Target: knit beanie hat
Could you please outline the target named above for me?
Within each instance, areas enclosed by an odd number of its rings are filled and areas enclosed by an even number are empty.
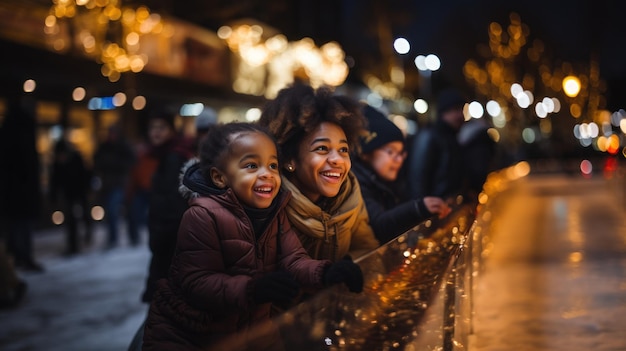
[[[462,108],[467,101],[465,97],[458,91],[453,89],[449,89],[443,91],[439,94],[437,102],[437,106],[438,116],[442,116],[442,113],[450,109],[460,107]]]
[[[404,137],[400,129],[380,111],[366,104],[363,109],[363,113],[368,122],[367,128],[369,133],[361,138],[361,146],[363,154],[368,154],[390,142],[397,141],[404,143]]]
[[[215,110],[209,107],[205,107],[199,115],[195,118],[195,122],[196,130],[201,132],[206,131],[213,125],[217,124],[217,114]]]

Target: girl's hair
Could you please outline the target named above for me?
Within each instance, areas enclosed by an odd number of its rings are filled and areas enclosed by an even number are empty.
[[[216,125],[211,128],[201,144],[199,150],[200,166],[202,174],[208,178],[211,167],[216,167],[220,170],[230,153],[232,141],[238,136],[242,134],[257,133],[261,133],[265,135],[276,144],[274,137],[263,127],[256,124],[240,122],[231,122],[233,123],[221,124]]]
[[[362,114],[360,105],[357,101],[346,96],[334,95],[329,87],[321,87],[315,90],[310,86],[300,83],[295,83],[290,86],[281,90],[275,99],[266,103],[262,114],[258,123],[267,128],[276,139],[281,153],[285,160],[297,159],[299,144],[306,135],[310,133],[322,123],[326,121],[340,126],[346,135],[351,151],[357,152],[360,148],[359,138],[365,130],[365,119]]]

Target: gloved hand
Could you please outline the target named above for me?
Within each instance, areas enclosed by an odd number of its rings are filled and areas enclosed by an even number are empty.
[[[290,273],[283,271],[275,271],[267,274],[250,282],[252,285],[252,294],[253,300],[257,303],[265,303],[269,302],[276,303],[282,303],[291,301],[296,297],[299,291],[299,285],[293,278]]]
[[[364,283],[363,276],[360,266],[354,263],[350,257],[346,256],[341,260],[332,264],[325,270],[323,278],[325,285],[328,286],[340,283],[344,283],[348,287],[349,291],[357,293],[362,292]]]

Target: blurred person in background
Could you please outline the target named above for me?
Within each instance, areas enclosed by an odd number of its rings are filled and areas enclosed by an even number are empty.
[[[361,192],[367,208],[371,225],[379,242],[385,243],[419,224],[425,220],[434,216],[445,217],[451,210],[441,197],[427,196],[420,198],[404,200],[404,196],[400,195],[395,187],[399,172],[406,156],[404,135],[400,129],[380,111],[366,104],[363,109],[363,114],[368,119],[367,133],[361,140],[361,154],[355,155],[352,169],[360,184]]]
[[[279,91],[277,98],[266,104],[258,123],[270,130],[277,140],[284,163],[283,187],[293,193],[286,209],[290,222],[310,256],[317,259],[328,259],[334,262],[341,260],[348,255],[355,259],[378,248],[379,244],[369,223],[369,218],[357,179],[351,171],[352,163],[350,157],[351,149],[359,149],[359,136],[364,130],[365,121],[357,101],[346,96],[334,95],[329,87],[315,89],[300,82]]]
[[[410,198],[423,198],[427,196],[439,197],[451,201],[459,195],[463,195],[465,184],[465,172],[461,148],[457,139],[457,134],[465,121],[463,111],[464,106],[467,100],[459,91],[452,89],[442,91],[438,97],[437,104],[437,118],[433,125],[428,126],[421,130],[413,139],[408,149],[408,155],[406,169],[407,175],[406,182]]]
[[[0,309],[13,308],[19,305],[27,291],[27,286],[26,282],[18,277],[15,270],[11,259],[7,254],[4,242],[0,242]]]
[[[108,235],[107,242],[107,248],[113,248],[118,245],[121,217],[123,215],[125,194],[130,172],[135,162],[135,155],[133,149],[123,136],[120,126],[113,125],[108,128],[108,133],[105,140],[99,145],[94,155],[94,169],[95,175],[101,180],[101,187],[99,191],[105,212],[105,218],[107,226]],[[129,237],[131,244],[135,244],[139,238]]]
[[[195,123],[196,133],[194,141],[194,149],[197,154],[199,149],[202,142],[208,133],[211,127],[217,123],[217,113],[214,109],[209,107],[205,107],[201,113],[195,118]]]
[[[468,196],[476,200],[478,195],[482,190],[483,186],[488,174],[497,169],[496,160],[496,143],[490,135],[488,131],[490,126],[484,118],[476,119],[472,119],[463,124],[458,134],[458,140],[462,150],[463,156],[464,167],[467,177]]]
[[[91,236],[91,223],[87,201],[87,197],[91,182],[91,172],[85,165],[82,156],[74,147],[71,143],[62,138],[56,144],[54,148],[54,157],[51,172],[49,197],[50,196],[51,204],[59,206],[64,215],[64,223],[66,231],[66,246],[65,255],[72,255],[77,254],[80,250],[79,218],[82,219],[84,227],[84,238],[89,243]]]
[[[44,268],[41,264],[35,261],[33,251],[33,228],[41,213],[42,195],[41,191],[39,158],[36,147],[35,128],[35,104],[34,100],[24,95],[8,97],[8,105],[4,121],[0,129],[0,217],[1,223],[0,230],[4,231],[8,253],[13,257],[15,267],[19,269],[36,272],[43,272]]]
[[[156,283],[159,279],[166,278],[174,252],[179,224],[183,214],[187,207],[187,203],[178,191],[179,185],[179,179],[183,165],[196,154],[192,143],[179,136],[174,121],[174,114],[163,112],[159,112],[149,117],[148,126],[148,134],[151,144],[150,155],[156,162],[151,179],[148,212],[148,223],[149,245],[151,256],[147,278],[142,298],[142,302],[150,302],[156,288]]]

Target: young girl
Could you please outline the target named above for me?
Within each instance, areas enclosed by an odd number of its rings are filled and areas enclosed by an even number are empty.
[[[358,182],[351,172],[350,150],[359,147],[359,135],[363,132],[364,120],[357,102],[351,98],[333,95],[330,89],[323,87],[316,90],[307,85],[295,84],[280,91],[277,97],[266,105],[259,122],[268,128],[277,140],[286,162],[283,184],[293,195],[286,209],[289,219],[304,247],[313,258],[338,261],[348,254],[355,258],[376,249],[379,245],[369,224],[369,219]]]
[[[394,186],[405,158],[404,137],[400,129],[381,112],[365,104],[363,111],[368,121],[368,134],[361,138],[361,153],[355,157],[353,171],[359,181],[372,226],[379,241],[383,243],[391,240],[427,219],[436,215],[443,217],[449,213],[450,209],[442,198],[430,196],[403,201],[401,196],[395,192]]]
[[[189,199],[189,208],[184,214],[179,228],[175,254],[171,265],[168,280],[161,280],[152,301],[145,326],[143,350],[204,350],[225,336],[233,333],[244,332],[254,324],[269,319],[271,303],[287,303],[299,293],[300,287],[317,288],[344,281],[351,291],[362,291],[363,279],[359,266],[349,261],[333,264],[328,261],[313,260],[307,255],[290,226],[283,210],[290,194],[282,190],[277,149],[273,139],[258,126],[244,123],[232,123],[213,127],[200,149],[200,162],[190,166],[183,175],[181,190]],[[264,350],[279,341],[275,333],[273,338],[255,341],[255,349]]]

